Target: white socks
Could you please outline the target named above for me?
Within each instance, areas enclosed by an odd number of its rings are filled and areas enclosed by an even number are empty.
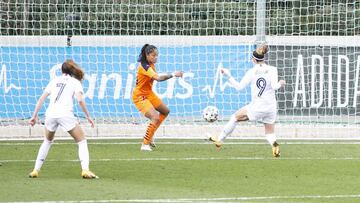
[[[232,133],[235,128],[237,124],[237,119],[236,121],[235,115],[232,115],[230,119],[226,125],[225,126],[223,130],[218,138],[218,141],[223,142],[226,138],[226,137]]]
[[[236,119],[234,114],[233,114],[228,122],[224,127],[222,132],[221,133],[218,137],[218,141],[221,142],[223,142],[226,138],[229,135],[233,132],[237,124],[237,119]],[[273,145],[276,141],[276,135],[273,133],[269,134],[265,134],[266,138],[270,145]]]
[[[268,141],[270,145],[271,145],[275,144],[273,143],[276,142],[276,137],[274,133],[270,134],[267,134],[265,135],[266,137],[267,142]]]
[[[38,154],[36,160],[34,169],[38,171],[40,171],[41,168],[47,156],[49,149],[50,149],[53,142],[48,140],[45,138],[39,149]]]
[[[84,170],[89,170],[89,153],[87,144],[87,140],[85,139],[79,142],[78,143],[78,152],[81,165],[83,171]]]
[[[38,171],[40,171],[41,168],[47,156],[49,149],[50,149],[53,142],[48,140],[45,138],[41,146],[40,146],[38,154],[36,160],[34,169]],[[89,153],[88,151],[87,140],[85,139],[79,142],[78,143],[78,149],[79,157],[82,169],[85,170],[89,170]]]

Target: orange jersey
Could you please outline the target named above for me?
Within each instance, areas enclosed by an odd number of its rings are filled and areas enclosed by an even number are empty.
[[[152,93],[152,88],[154,80],[153,81],[153,76],[157,75],[155,66],[154,64],[140,63],[138,67],[137,77],[136,81],[136,85],[133,92],[133,98],[136,97],[144,96],[148,95]]]

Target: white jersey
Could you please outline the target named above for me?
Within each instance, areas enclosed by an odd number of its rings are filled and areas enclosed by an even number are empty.
[[[266,64],[256,64],[252,69],[248,70],[244,77],[242,79],[239,84],[236,88],[238,89],[242,89],[249,84],[251,84],[251,96],[252,98],[249,107],[252,111],[261,112],[277,112],[277,106],[275,94],[275,90],[279,89],[281,85],[278,82],[278,72],[276,67],[270,66]]]
[[[46,111],[46,117],[56,118],[67,117],[74,117],[73,110],[73,100],[75,93],[82,92],[83,94],[83,88],[80,81],[68,75],[64,74],[63,75],[55,78],[51,81],[49,83],[45,89],[45,93],[46,92],[50,94],[50,102],[48,107]]]

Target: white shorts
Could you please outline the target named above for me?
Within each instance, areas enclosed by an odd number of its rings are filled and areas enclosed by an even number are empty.
[[[77,118],[73,117],[68,117],[54,118],[50,118],[46,117],[45,120],[45,126],[47,130],[51,132],[55,132],[57,129],[59,125],[64,128],[65,131],[69,131],[73,129],[78,123],[78,122]]]
[[[248,105],[245,107],[247,111],[247,115],[250,121],[260,121],[267,124],[274,124],[276,120],[277,114],[276,112],[258,112],[256,111]]]

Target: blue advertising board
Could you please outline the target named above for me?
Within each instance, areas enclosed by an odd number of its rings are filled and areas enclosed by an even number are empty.
[[[60,74],[60,65],[67,59],[72,59],[80,65],[86,72],[86,78],[83,83],[87,104],[89,109],[94,117],[119,117],[140,116],[131,100],[131,93],[135,84],[137,67],[137,60],[141,47],[94,47],[81,46],[77,47],[1,47],[0,62],[1,69],[0,80],[0,118],[29,118],[35,106],[37,100],[50,80]],[[252,45],[235,45],[233,46],[203,46],[159,47],[159,59],[156,65],[158,73],[168,73],[178,70],[184,71],[184,77],[157,83],[154,89],[169,107],[173,116],[198,116],[206,106],[211,105],[217,106],[223,115],[228,115],[247,103],[250,99],[250,92],[248,88],[239,92],[235,90],[219,72],[220,67],[229,68],[236,79],[240,80],[247,70],[252,67],[251,56]],[[82,115],[78,107],[75,114]],[[44,113],[45,107],[40,112]]]

